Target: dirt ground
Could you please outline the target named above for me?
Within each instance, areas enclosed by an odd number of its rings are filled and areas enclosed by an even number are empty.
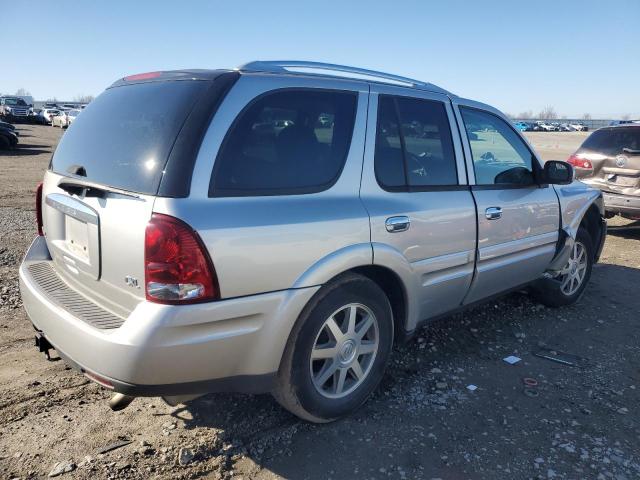
[[[539,155],[545,160],[560,160],[565,161],[569,157],[592,132],[579,132],[525,132],[524,134]]]
[[[640,225],[613,218],[602,257],[583,298],[571,308],[549,309],[532,302],[526,294],[520,292],[425,326],[413,341],[397,347],[382,385],[359,413],[330,425],[305,424],[281,409],[270,396],[210,395],[173,408],[156,399],[136,399],[128,409],[114,414],[107,406],[108,393],[58,361],[47,361],[33,346],[33,331],[20,303],[17,276],[18,261],[35,234],[33,194],[62,131],[45,126],[19,126],[21,149],[0,155],[0,478],[40,478],[62,471],[63,478],[278,478],[309,479],[378,478],[475,479],[576,478],[629,480],[640,477],[640,306]],[[528,133],[528,137],[545,158],[565,159],[586,136],[583,133]],[[533,355],[544,347],[578,356],[573,367]],[[523,359],[513,366],[501,359],[511,354]],[[119,442],[132,442],[104,453],[100,450]],[[536,386],[525,386],[525,378],[532,378]]]

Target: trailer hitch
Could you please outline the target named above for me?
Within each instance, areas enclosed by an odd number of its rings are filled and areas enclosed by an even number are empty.
[[[55,349],[41,332],[36,332],[35,337],[35,345],[41,353],[45,353],[47,360],[51,361],[51,357],[49,351]]]

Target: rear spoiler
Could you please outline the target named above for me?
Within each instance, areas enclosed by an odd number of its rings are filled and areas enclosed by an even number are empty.
[[[130,75],[122,78],[116,81],[107,88],[110,88],[139,83],[144,83],[160,81],[193,80],[202,80],[206,81],[215,79],[223,73],[232,71],[223,69],[215,70],[193,69],[194,70],[185,70],[163,71],[149,72]]]

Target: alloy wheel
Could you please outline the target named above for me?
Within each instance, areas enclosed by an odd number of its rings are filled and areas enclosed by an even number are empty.
[[[378,322],[372,311],[364,305],[355,303],[342,306],[326,319],[319,331],[312,348],[310,360],[310,371],[313,384],[317,391],[322,395],[329,398],[342,398],[348,395],[360,386],[368,376],[378,351],[379,345],[379,331]]]
[[[582,285],[586,275],[588,263],[587,255],[587,251],[583,243],[576,241],[574,244],[570,257],[566,265],[559,273],[558,278],[561,283],[560,289],[564,295],[569,296],[573,295]]]

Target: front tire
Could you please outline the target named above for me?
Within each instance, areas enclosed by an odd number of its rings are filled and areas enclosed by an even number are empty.
[[[557,276],[551,279],[541,280],[532,290],[535,299],[544,305],[551,307],[559,307],[573,304],[579,300],[587,285],[591,274],[594,258],[594,247],[589,233],[583,228],[579,228],[571,254],[567,263]]]
[[[392,349],[394,328],[391,308],[388,298],[379,286],[364,276],[353,274],[345,274],[321,289],[312,299],[302,312],[291,333],[278,374],[277,385],[272,395],[283,407],[304,420],[319,423],[332,421],[354,412],[363,404],[381,381]]]

